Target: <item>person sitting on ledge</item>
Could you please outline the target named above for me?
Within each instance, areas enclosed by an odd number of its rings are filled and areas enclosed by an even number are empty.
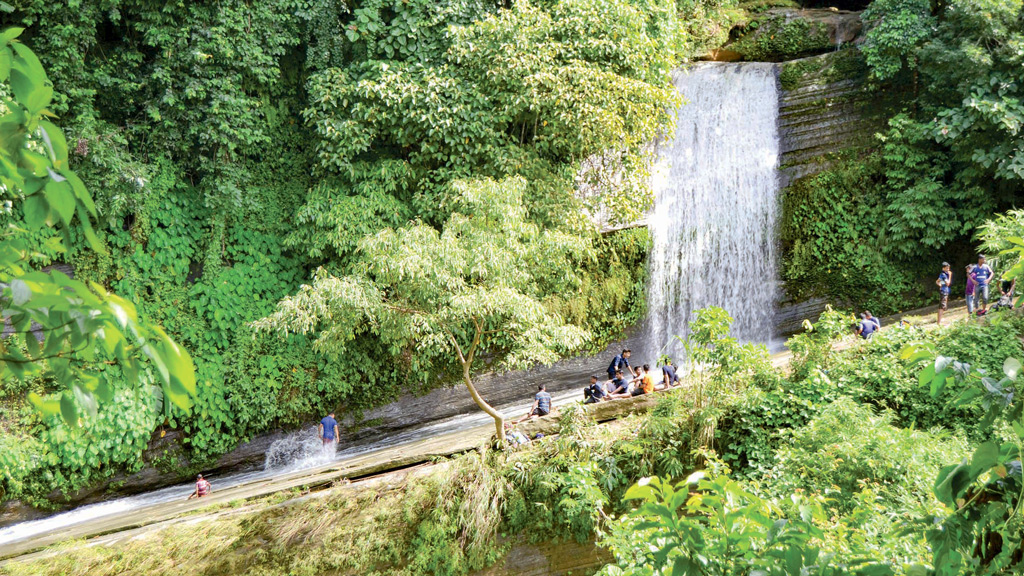
[[[600,385],[598,376],[591,376],[590,383],[584,390],[585,404],[590,404],[600,402],[608,399],[604,388]]]
[[[538,387],[538,391],[535,396],[535,400],[530,410],[521,418],[515,422],[517,424],[525,420],[530,419],[536,416],[545,416],[549,414],[551,410],[551,395],[546,392],[546,385],[542,383]]]
[[[663,376],[663,381],[665,389],[679,384],[680,380],[670,359],[666,359],[666,363],[661,367]]]
[[[638,396],[644,394],[649,394],[657,390],[661,389],[661,387],[656,387],[651,374],[649,365],[645,364],[638,371],[638,375],[636,379],[634,379],[634,388],[632,392],[632,396]]]
[[[204,478],[202,474],[197,475],[196,487],[192,494],[186,500],[190,500],[193,498],[201,498],[209,495],[212,491],[212,487],[209,481]]]
[[[608,393],[607,397],[610,399],[627,398],[631,396],[629,388],[629,383],[624,379],[622,370],[617,370],[613,379],[608,382]]]

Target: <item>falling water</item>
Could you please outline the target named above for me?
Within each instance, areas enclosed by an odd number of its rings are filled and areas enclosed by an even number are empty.
[[[678,109],[676,130],[673,139],[660,143],[653,179],[655,206],[647,221],[654,241],[649,260],[648,317],[644,334],[644,358],[654,360],[660,352],[679,358],[683,348],[672,336],[685,335],[696,310],[709,306],[724,307],[734,319],[731,333],[742,341],[769,342],[772,336],[772,319],[777,297],[775,222],[777,209],[779,141],[777,126],[778,98],[774,65],[757,63],[733,64],[703,63],[675,74],[673,83],[688,102]]]

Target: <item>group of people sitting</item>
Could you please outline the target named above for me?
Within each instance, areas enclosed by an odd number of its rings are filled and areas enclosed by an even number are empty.
[[[626,349],[614,357],[607,370],[608,378],[604,383],[598,376],[591,376],[590,383],[584,390],[584,400],[587,404],[614,399],[631,397],[666,389],[679,384],[679,378],[670,360],[660,367],[660,375],[647,364],[635,368],[630,366],[631,350]],[[628,382],[624,374],[630,374]]]
[[[660,367],[660,376],[656,376],[658,369],[652,370],[648,363],[634,368],[630,364],[631,350],[625,349],[613,359],[607,370],[608,379],[603,381],[596,375],[590,377],[590,384],[584,388],[584,404],[590,404],[615,399],[632,397],[650,393],[679,385],[680,380],[675,367],[670,360]],[[551,411],[551,396],[546,390],[545,384],[540,384],[532,406],[525,415],[514,422],[517,424],[530,418],[548,415]]]

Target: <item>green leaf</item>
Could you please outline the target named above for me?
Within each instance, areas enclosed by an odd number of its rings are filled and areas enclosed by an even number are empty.
[[[76,203],[69,184],[63,181],[58,182],[52,179],[44,186],[44,192],[46,199],[50,206],[56,210],[60,218],[66,225],[70,225],[76,208]]]
[[[993,442],[989,441],[981,444],[975,451],[971,459],[970,474],[971,478],[976,478],[984,472],[994,467],[1000,463],[1000,446]]]
[[[28,284],[23,280],[19,278],[11,281],[10,286],[12,297],[12,301],[15,306],[22,306],[28,302],[31,298],[32,292]]]
[[[63,418],[69,425],[77,427],[79,422],[78,410],[73,398],[69,392],[65,391],[61,396],[60,401],[60,410]]]
[[[37,392],[32,392],[27,395],[29,401],[37,411],[46,417],[53,416],[61,412],[61,406],[59,400],[49,399],[43,399]]]
[[[48,121],[44,120],[40,122],[40,133],[51,155],[51,159],[56,163],[66,161],[68,156],[67,145],[66,139],[62,131],[55,125]]]
[[[646,485],[635,484],[628,489],[623,497],[624,500],[638,500],[636,499],[648,500],[652,499],[654,494],[653,490],[650,486]]]
[[[0,43],[7,45],[13,40],[17,38],[24,32],[25,28],[21,27],[9,27],[4,30],[0,35]]]
[[[26,198],[23,204],[23,207],[26,223],[30,229],[36,230],[45,225],[49,216],[49,206],[44,196],[40,194],[35,194]]]

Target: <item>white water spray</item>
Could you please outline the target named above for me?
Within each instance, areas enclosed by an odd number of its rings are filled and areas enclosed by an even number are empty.
[[[724,307],[734,319],[731,333],[742,341],[769,342],[773,336],[772,321],[778,294],[775,229],[777,212],[779,141],[777,125],[778,103],[775,66],[761,63],[737,64],[704,63],[674,74],[674,85],[689,102],[678,109],[675,137],[659,144],[653,179],[655,206],[647,220],[654,244],[649,258],[648,315],[643,335],[645,359],[654,360],[661,352],[680,359],[683,347],[672,337],[685,335],[696,310],[709,306]]]

